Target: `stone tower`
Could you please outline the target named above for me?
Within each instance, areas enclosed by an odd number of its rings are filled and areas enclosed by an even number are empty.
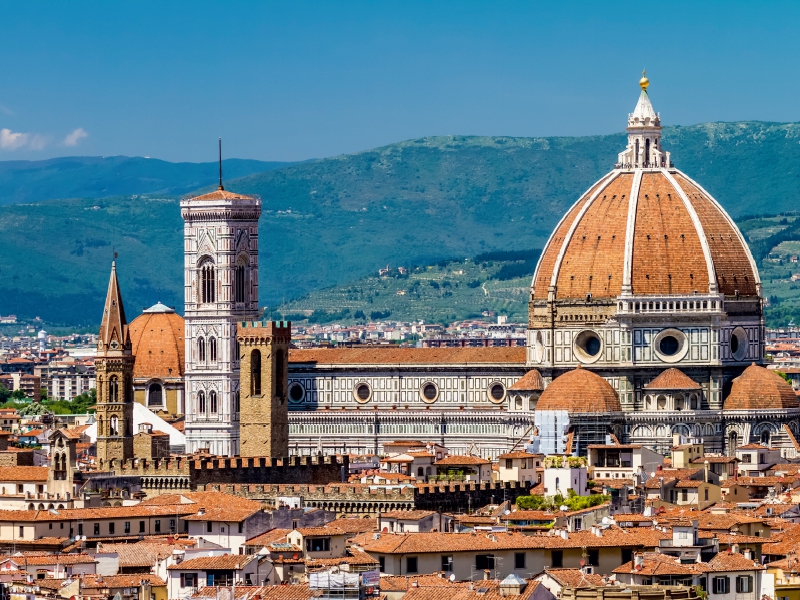
[[[185,430],[188,453],[206,448],[213,454],[227,456],[239,455],[239,358],[236,351],[236,323],[242,321],[252,321],[258,318],[258,222],[261,212],[261,202],[259,198],[228,192],[220,185],[216,191],[181,201],[181,210],[184,221],[185,291],[185,385],[186,403]]]
[[[291,339],[291,322],[243,322],[238,325],[237,338],[241,360],[240,383],[241,396],[240,423],[241,455],[252,457],[266,456],[280,458],[288,456],[288,350]]]
[[[112,263],[111,275],[99,335],[98,349],[95,360],[97,393],[97,456],[100,467],[104,469],[110,468],[133,457],[133,387],[132,378],[134,358],[114,261]]]
[[[78,472],[77,459],[77,446],[80,436],[65,428],[54,430],[50,437],[51,459],[48,472],[47,489],[48,493],[55,494],[58,499],[68,499],[74,492],[73,485],[74,475]]]

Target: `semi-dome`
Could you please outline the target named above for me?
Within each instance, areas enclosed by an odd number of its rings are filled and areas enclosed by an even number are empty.
[[[731,218],[714,198],[696,182],[673,166],[669,152],[662,151],[660,116],[653,110],[644,83],[638,103],[628,119],[628,146],[619,156],[615,168],[592,186],[569,210],[555,229],[544,249],[532,283],[531,295],[534,302],[629,297],[721,294],[727,297],[760,297],[760,282],[757,268],[743,236]]]
[[[580,367],[565,373],[554,379],[541,395],[536,406],[537,411],[553,410],[558,411],[566,410],[570,413],[605,413],[621,411],[621,404],[616,391],[604,378],[588,370]]]
[[[184,319],[171,308],[159,303],[145,310],[129,326],[132,348],[135,359],[133,375],[137,379],[149,379],[154,378],[163,379],[183,377],[185,350],[184,341]]]
[[[752,364],[738,377],[733,380],[731,391],[724,403],[724,410],[730,410],[777,409],[800,408],[800,403],[791,385],[775,372],[764,367]]]

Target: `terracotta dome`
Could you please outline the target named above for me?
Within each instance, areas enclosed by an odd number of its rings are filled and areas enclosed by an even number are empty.
[[[533,297],[540,300],[548,298],[548,290],[553,286],[556,299],[584,299],[589,293],[594,298],[615,298],[625,291],[636,296],[721,293],[727,296],[759,296],[758,273],[747,245],[733,221],[716,201],[694,181],[676,169],[654,169],[637,173],[617,168],[589,189],[569,211],[555,230],[545,248],[533,282]]]
[[[611,385],[600,376],[588,370],[580,368],[569,371],[558,377],[547,387],[541,395],[536,406],[536,410],[565,410],[571,413],[596,413],[621,412],[621,407],[618,395]]]
[[[137,379],[162,379],[182,377],[184,373],[185,356],[184,339],[184,319],[171,308],[159,303],[146,310],[129,325],[133,353],[135,357],[133,376]]]
[[[535,369],[532,369],[516,382],[508,388],[511,391],[540,391],[545,389],[544,381],[539,371]]]
[[[760,366],[752,364],[738,377],[733,380],[731,392],[724,402],[724,410],[777,409],[800,408],[797,396],[788,382],[775,372]]]

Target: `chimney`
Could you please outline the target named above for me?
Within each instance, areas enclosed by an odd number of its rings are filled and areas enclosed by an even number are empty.
[[[484,569],[483,575],[483,579],[486,580],[488,580],[489,579],[490,571],[489,569]]]
[[[734,543],[732,547],[731,548],[732,553],[739,553],[739,545],[735,543]]]
[[[709,482],[709,461],[705,459],[704,466],[704,482],[707,483]]]
[[[634,553],[634,567],[637,568],[643,567],[643,554],[639,553]]]
[[[752,553],[750,549],[745,549],[743,552],[743,554],[744,558],[748,560],[752,560]]]

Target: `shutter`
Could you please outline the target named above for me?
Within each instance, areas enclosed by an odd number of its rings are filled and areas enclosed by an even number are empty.
[[[186,587],[186,578],[184,573],[181,573],[180,576],[180,586],[183,587],[181,588]]]
[[[724,577],[724,593],[726,594],[730,592],[730,577]]]
[[[747,576],[748,586],[748,590],[746,591],[750,592],[754,591],[753,581],[753,577],[751,576]]]

